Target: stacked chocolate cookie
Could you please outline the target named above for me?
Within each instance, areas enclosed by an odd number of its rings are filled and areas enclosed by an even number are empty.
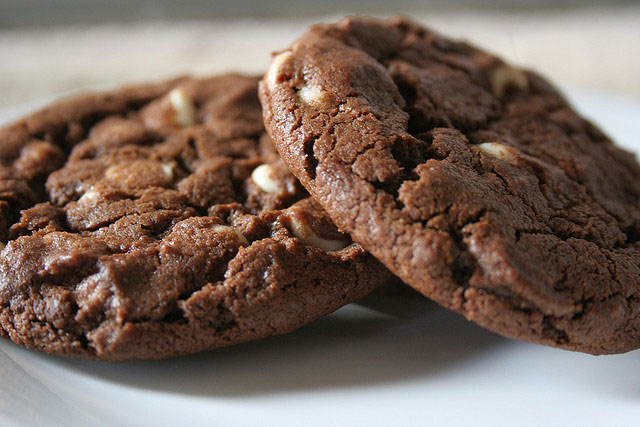
[[[619,149],[593,125],[578,116],[554,88],[535,73],[519,70],[466,43],[452,41],[402,18],[385,21],[351,17],[332,25],[314,26],[289,48],[275,56],[258,92],[258,79],[234,75],[200,79],[185,78],[62,101],[0,130],[0,238],[5,246],[0,253],[0,333],[19,344],[53,353],[114,361],[161,358],[224,346],[291,330],[363,296],[396,276],[425,296],[504,336],[595,354],[624,352],[640,347],[640,168],[632,155]]]

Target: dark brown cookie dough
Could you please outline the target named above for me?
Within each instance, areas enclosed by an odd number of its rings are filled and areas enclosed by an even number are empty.
[[[284,166],[263,130],[256,78],[229,75],[207,79],[184,78],[160,84],[129,88],[62,101],[0,130],[0,334],[24,346],[58,354],[115,361],[161,358],[205,350],[290,331],[369,293],[390,276],[384,267],[338,230]]]
[[[492,330],[509,337],[596,354],[623,352],[640,347],[640,168],[633,155],[618,148],[592,124],[579,117],[557,91],[536,73],[516,69],[466,43],[453,41],[399,17],[385,22],[355,17],[334,24],[314,26],[288,49],[276,56],[260,87],[265,123],[287,165],[330,214],[334,222],[414,288],[443,305]]]

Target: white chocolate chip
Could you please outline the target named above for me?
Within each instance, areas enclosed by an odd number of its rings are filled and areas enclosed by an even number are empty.
[[[298,97],[301,102],[305,104],[312,104],[317,102],[321,99],[324,94],[322,90],[314,86],[305,86],[300,88],[298,92]]]
[[[242,233],[238,230],[234,228],[233,229],[233,230],[236,234],[241,244],[245,244],[248,245],[249,243],[243,233]]]
[[[278,183],[273,176],[273,168],[269,165],[264,164],[255,168],[251,174],[251,178],[261,190],[268,194],[274,194],[280,192],[281,189]]]
[[[271,91],[277,84],[278,77],[280,70],[285,62],[292,54],[290,51],[285,51],[276,56],[272,61],[266,76],[267,88]]]
[[[327,252],[331,252],[338,251],[349,245],[349,243],[341,240],[331,240],[322,238],[316,234],[307,226],[297,220],[295,216],[290,216],[290,222],[293,234],[301,240],[304,244],[317,247]]]
[[[176,124],[185,127],[193,126],[195,123],[196,110],[191,99],[184,90],[180,88],[176,88],[171,91],[168,96],[172,107],[176,114],[175,118]]]
[[[397,66],[398,65],[391,63],[387,68],[387,69],[389,73],[392,78],[398,76],[399,74],[399,70]]]
[[[104,176],[108,179],[118,179],[118,178],[123,172],[121,167],[117,165],[112,165],[114,166],[111,166],[106,170]]]
[[[478,145],[481,150],[494,157],[508,162],[512,160],[516,156],[517,152],[514,148],[498,143],[492,142],[487,143],[482,143]]]
[[[171,164],[162,164],[162,170],[164,174],[168,180],[173,180],[174,176],[173,167]]]
[[[493,70],[491,77],[491,87],[493,95],[498,98],[503,98],[507,88],[512,87],[522,90],[528,90],[528,79],[526,74],[521,70],[505,65],[501,65]]]
[[[98,199],[99,195],[100,194],[92,189],[83,194],[78,200],[78,203],[85,204],[89,204],[94,202]]]
[[[228,226],[222,225],[215,225],[212,229],[213,231],[220,232],[233,232],[237,237],[240,244],[243,244],[248,245],[249,243],[245,236],[239,231],[234,228]]]

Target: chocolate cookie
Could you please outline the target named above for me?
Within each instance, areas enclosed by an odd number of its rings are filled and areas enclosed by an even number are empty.
[[[499,59],[463,42],[455,42],[399,17],[385,22],[353,17],[334,24],[314,26],[288,49],[276,56],[260,87],[265,123],[287,165],[328,212],[336,223],[416,290],[485,327],[509,337],[596,354],[623,352],[640,347],[640,169],[633,155],[618,148],[592,124],[579,117],[557,91],[537,74],[511,67]]]
[[[0,130],[0,287],[0,334],[22,345],[52,353],[115,361],[161,358],[205,350],[287,332],[367,294],[390,276],[386,269],[336,228],[283,165],[264,131],[257,93],[258,79],[232,75],[204,79],[185,78],[159,84],[88,95],[58,103]]]

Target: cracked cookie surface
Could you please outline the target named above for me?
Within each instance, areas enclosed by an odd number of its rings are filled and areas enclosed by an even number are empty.
[[[285,167],[264,132],[257,92],[258,79],[233,74],[206,79],[182,78],[159,84],[132,87],[64,100],[0,130],[0,334],[22,345],[52,353],[115,361],[162,358],[225,346],[292,330],[363,296],[390,277],[386,269],[334,225]]]
[[[452,41],[400,17],[385,21],[350,17],[335,24],[315,26],[275,58],[260,87],[265,124],[285,162],[336,223],[410,285],[437,302],[498,333],[514,338],[594,354],[619,353],[640,347],[640,167],[632,155],[614,146],[595,126],[581,118],[550,84],[533,72],[517,69],[467,43]]]

